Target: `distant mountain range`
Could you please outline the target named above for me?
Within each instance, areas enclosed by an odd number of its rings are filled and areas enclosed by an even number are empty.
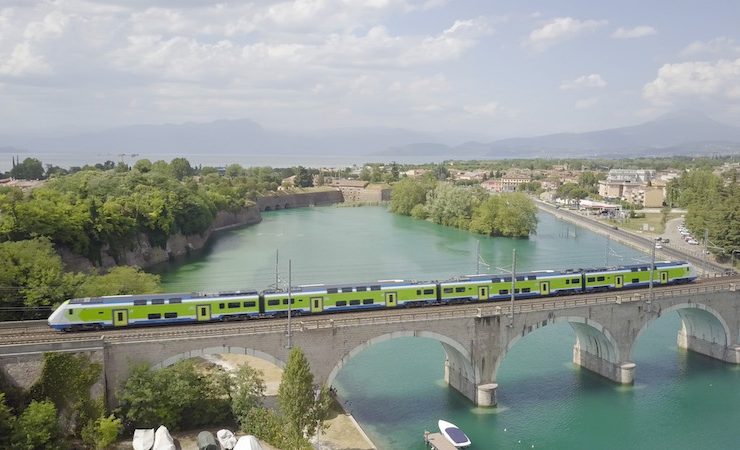
[[[720,123],[700,114],[686,111],[666,115],[639,125],[581,133],[561,133],[533,137],[513,138],[490,141],[466,140],[463,133],[427,133],[388,127],[330,129],[310,132],[292,132],[267,129],[252,120],[222,120],[206,123],[126,126],[103,131],[55,137],[0,137],[0,153],[11,153],[108,154],[136,153],[146,157],[177,154],[185,156],[197,154],[248,155],[322,155],[367,156],[369,161],[408,157],[427,158],[431,160],[482,158],[492,159],[542,157],[607,157],[724,154],[740,153],[740,128]],[[467,139],[481,139],[476,135]]]

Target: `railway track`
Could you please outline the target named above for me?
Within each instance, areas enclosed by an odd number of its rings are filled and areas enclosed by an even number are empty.
[[[204,337],[237,334],[285,333],[287,329],[287,318],[273,319],[259,319],[235,322],[222,322],[185,325],[129,328],[71,333],[58,332],[49,328],[45,321],[31,321],[12,323],[0,323],[0,354],[4,345],[37,344],[93,341],[97,339],[112,344],[116,343]],[[309,329],[313,329],[424,320],[442,320],[446,318],[506,315],[510,314],[510,303],[506,300],[496,302],[472,303],[411,308],[386,309],[373,312],[353,312],[327,315],[299,316],[293,318],[291,328],[294,333]],[[603,293],[517,300],[514,307],[514,313],[544,310],[554,310],[582,306],[647,300],[648,289],[611,291]],[[656,299],[694,292],[707,292],[730,289],[731,284],[740,284],[740,276],[703,279],[688,285],[654,287],[653,294]]]

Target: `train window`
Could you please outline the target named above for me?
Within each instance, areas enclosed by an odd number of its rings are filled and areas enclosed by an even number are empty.
[[[163,305],[164,303],[164,299],[152,299],[151,302],[152,305]]]
[[[516,281],[524,281],[524,277],[522,276],[517,276],[516,279]]]
[[[453,293],[453,288],[444,288],[443,291],[445,293]]]
[[[280,304],[280,300],[279,299],[276,299],[272,300],[268,300],[268,305],[271,306],[275,306]]]
[[[640,279],[639,281],[639,278],[633,278],[631,282],[634,283],[639,283]]]
[[[465,287],[456,287],[455,290],[455,292],[461,293],[459,292],[465,292]]]
[[[122,312],[118,312],[117,315],[118,318],[116,319],[120,322],[123,321],[123,314]]]
[[[416,295],[421,295],[422,291],[421,290],[417,290],[416,293]]]
[[[354,300],[350,300],[350,305],[357,305],[361,304],[361,301],[358,299]]]
[[[357,287],[356,290],[358,292],[363,292],[367,290],[367,288],[363,286],[359,287]]]
[[[370,289],[373,291],[379,291],[381,289],[380,285],[375,285],[370,287]]]
[[[224,303],[220,303],[219,306],[220,309],[224,309],[225,308],[225,304]]]
[[[603,276],[599,276],[598,278],[597,276],[597,281],[605,281],[605,277]]]
[[[587,282],[592,283],[590,282],[595,282],[595,278],[593,277],[588,277],[587,280]]]
[[[145,306],[147,305],[147,301],[145,300],[134,300],[134,306]]]
[[[528,293],[532,290],[529,288],[522,288],[522,292],[524,293]]]
[[[327,293],[332,294],[334,294],[338,292],[338,289],[336,288],[329,288],[328,290],[327,288]]]
[[[228,304],[228,308],[238,308],[240,307],[240,303],[238,302],[229,302]]]
[[[565,282],[566,285],[570,284],[570,279],[566,279]]]
[[[337,301],[336,304],[336,306],[340,307],[348,305],[346,301]]]
[[[243,305],[246,308],[250,307],[254,307],[256,306],[256,302],[252,301],[246,301],[248,302],[244,302]]]
[[[580,278],[575,278],[571,279],[571,282],[574,284],[580,284]]]
[[[425,296],[426,295],[434,294],[434,289],[425,289],[424,292]]]
[[[156,319],[160,319],[161,318],[161,314],[157,313],[155,314],[148,314],[148,319],[152,320]]]
[[[640,269],[636,268],[633,268],[632,267],[631,272],[636,272]]]
[[[69,309],[68,312],[68,314],[72,315],[73,313],[73,309]]]
[[[342,288],[341,291],[344,293],[351,292],[354,290],[350,287],[344,287],[346,288]]]
[[[178,304],[182,303],[182,302],[181,298],[172,298],[167,302],[170,304]]]
[[[526,278],[529,280],[537,280],[537,276],[530,276]]]
[[[364,299],[362,303],[365,304],[373,304],[374,302],[374,300],[372,299]]]
[[[517,287],[514,291],[515,295],[516,294],[520,293],[520,289],[518,288]]]
[[[508,294],[510,292],[506,289],[501,289],[503,290],[499,290],[499,294],[502,295]]]
[[[511,277],[504,277],[503,279],[502,277],[502,282],[511,282]]]
[[[164,317],[168,319],[175,318],[177,318],[177,313],[175,312],[166,312],[165,314],[164,312]]]

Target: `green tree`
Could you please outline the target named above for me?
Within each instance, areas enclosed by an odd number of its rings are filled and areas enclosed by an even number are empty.
[[[309,187],[313,186],[313,178],[307,169],[302,166],[298,166],[294,171],[295,176],[294,183],[295,187]]]
[[[106,416],[102,416],[98,419],[89,421],[82,431],[82,439],[89,447],[98,450],[104,450],[110,448],[116,441],[123,430],[123,426],[121,420],[112,415]]]
[[[184,158],[180,157],[178,158],[174,158],[170,163],[170,168],[171,172],[176,179],[180,181],[187,177],[190,177],[194,175],[195,171],[191,166],[188,160]]]
[[[410,178],[404,178],[394,185],[391,195],[390,211],[402,215],[410,215],[413,208],[417,205],[425,203],[427,192],[434,187],[433,183],[426,183]]]
[[[42,162],[40,160],[33,158],[25,158],[22,163],[15,164],[9,172],[11,177],[18,179],[35,180],[42,179],[44,175],[44,170]]]
[[[15,416],[13,415],[11,410],[7,405],[5,401],[5,393],[0,392],[0,444],[1,448],[10,448],[13,429],[15,422]]]
[[[314,434],[318,426],[316,405],[317,401],[313,385],[313,375],[310,370],[309,364],[303,352],[297,347],[291,350],[278,391],[278,402],[281,411],[293,429],[300,434],[310,436]]]
[[[252,410],[260,406],[265,394],[265,385],[262,376],[262,372],[257,370],[246,364],[242,364],[234,375],[231,381],[231,387],[230,391],[231,399],[231,408],[234,416],[240,424],[245,424]]]
[[[0,320],[48,317],[50,307],[71,297],[80,278],[72,274],[65,273],[61,259],[56,253],[50,241],[44,238],[22,241],[0,243],[0,285],[4,287],[0,292],[0,304],[6,311],[0,313]]]
[[[130,295],[161,292],[159,275],[148,273],[137,267],[127,266],[118,266],[111,269],[108,273],[101,275],[90,275],[80,284],[75,293],[75,297],[93,297],[107,295]]]
[[[151,171],[152,169],[152,164],[150,160],[148,159],[143,159],[136,161],[136,162],[133,167],[133,169],[142,173],[146,173]]]
[[[371,170],[367,167],[369,166],[364,166],[361,170],[359,175],[359,179],[365,181],[370,181],[372,177]]]
[[[37,401],[35,400],[31,402],[18,419],[14,431],[14,448],[26,450],[56,448],[54,444],[58,437],[57,410],[53,403],[49,401]]]

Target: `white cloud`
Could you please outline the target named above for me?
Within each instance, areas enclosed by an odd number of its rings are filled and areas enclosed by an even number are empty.
[[[695,41],[690,44],[681,51],[681,56],[690,57],[698,55],[727,56],[732,56],[740,54],[740,44],[733,39],[725,37],[720,37],[707,41]]]
[[[534,30],[530,33],[526,45],[537,51],[543,51],[551,46],[574,38],[583,33],[593,31],[608,24],[607,20],[580,20],[569,17],[560,17],[552,20],[541,27]]]
[[[588,75],[584,75],[579,77],[574,80],[561,83],[560,88],[562,90],[573,90],[585,88],[601,88],[606,86],[607,82],[598,74],[590,74]]]
[[[643,37],[657,34],[656,29],[650,26],[638,26],[633,28],[625,28],[619,27],[611,36],[612,38],[619,39],[630,39]]]
[[[463,107],[464,111],[474,116],[479,116],[496,117],[509,114],[498,102],[492,101],[482,104],[470,105]]]
[[[740,58],[733,60],[721,60],[714,62],[697,61],[663,65],[659,70],[656,79],[646,84],[643,88],[643,97],[652,102],[659,105],[672,105],[687,101],[723,102],[740,100],[738,93],[740,89]]]
[[[29,43],[22,43],[15,46],[8,58],[0,64],[0,75],[7,75],[15,77],[19,77],[29,75],[41,75],[51,73],[51,68],[44,58],[40,55],[35,53],[33,49]]]
[[[578,110],[588,109],[594,106],[598,103],[599,99],[598,97],[589,97],[591,98],[586,98],[577,100],[575,104],[575,109]]]

